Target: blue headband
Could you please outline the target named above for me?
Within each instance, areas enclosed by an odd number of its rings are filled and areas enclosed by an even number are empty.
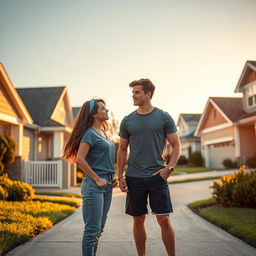
[[[93,99],[89,101],[89,114],[91,114],[93,108],[95,103],[95,100]]]

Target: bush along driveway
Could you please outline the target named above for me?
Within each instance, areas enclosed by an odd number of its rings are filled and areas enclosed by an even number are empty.
[[[256,170],[252,170],[251,172],[245,172],[242,166],[239,171],[232,175],[223,176],[220,181],[214,181],[212,186],[213,192],[213,198],[207,199],[208,200],[197,201],[189,204],[189,208],[201,216],[206,219],[255,247],[256,247],[256,196]]]

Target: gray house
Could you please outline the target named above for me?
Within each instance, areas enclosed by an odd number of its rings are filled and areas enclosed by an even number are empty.
[[[199,121],[200,120],[201,114],[183,113],[182,112],[179,116],[177,124],[179,137],[180,137],[181,145],[181,155],[183,155],[187,158],[189,157],[190,153],[197,151],[201,151],[201,149],[200,138],[195,136],[194,134]]]
[[[33,120],[33,124],[25,124],[23,132],[23,157],[25,164],[23,174],[23,180],[35,187],[41,187],[66,188],[76,185],[76,165],[70,162],[65,161],[61,159],[62,150],[72,130],[74,121],[66,86],[61,87],[51,87],[19,88],[16,89],[30,115]]]

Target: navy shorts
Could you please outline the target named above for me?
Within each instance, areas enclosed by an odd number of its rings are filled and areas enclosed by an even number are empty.
[[[149,197],[149,203],[153,214],[160,215],[168,214],[173,212],[172,203],[171,204],[170,194],[167,182],[159,174],[154,176],[145,178],[130,177],[126,177],[127,186],[129,191],[128,191],[126,199],[126,213],[132,216],[139,216],[144,215],[148,213],[147,205]]]

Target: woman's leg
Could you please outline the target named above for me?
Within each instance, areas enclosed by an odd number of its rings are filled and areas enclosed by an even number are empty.
[[[97,247],[97,243],[101,229],[103,212],[104,204],[104,189],[99,188],[95,183],[95,182],[88,178],[86,178],[81,187],[83,199],[83,218],[85,226],[84,231],[82,245],[82,256],[94,256],[96,252]]]
[[[112,198],[112,189],[111,185],[108,185],[105,190],[104,194],[103,195],[103,211],[101,225],[101,229],[98,238],[99,239],[100,236],[103,231],[106,221],[108,212],[109,212],[110,207]],[[97,240],[97,241],[94,248],[95,250],[95,254],[96,256],[97,245],[98,247],[98,242],[99,240]],[[108,181],[111,182],[111,181],[112,180]]]

